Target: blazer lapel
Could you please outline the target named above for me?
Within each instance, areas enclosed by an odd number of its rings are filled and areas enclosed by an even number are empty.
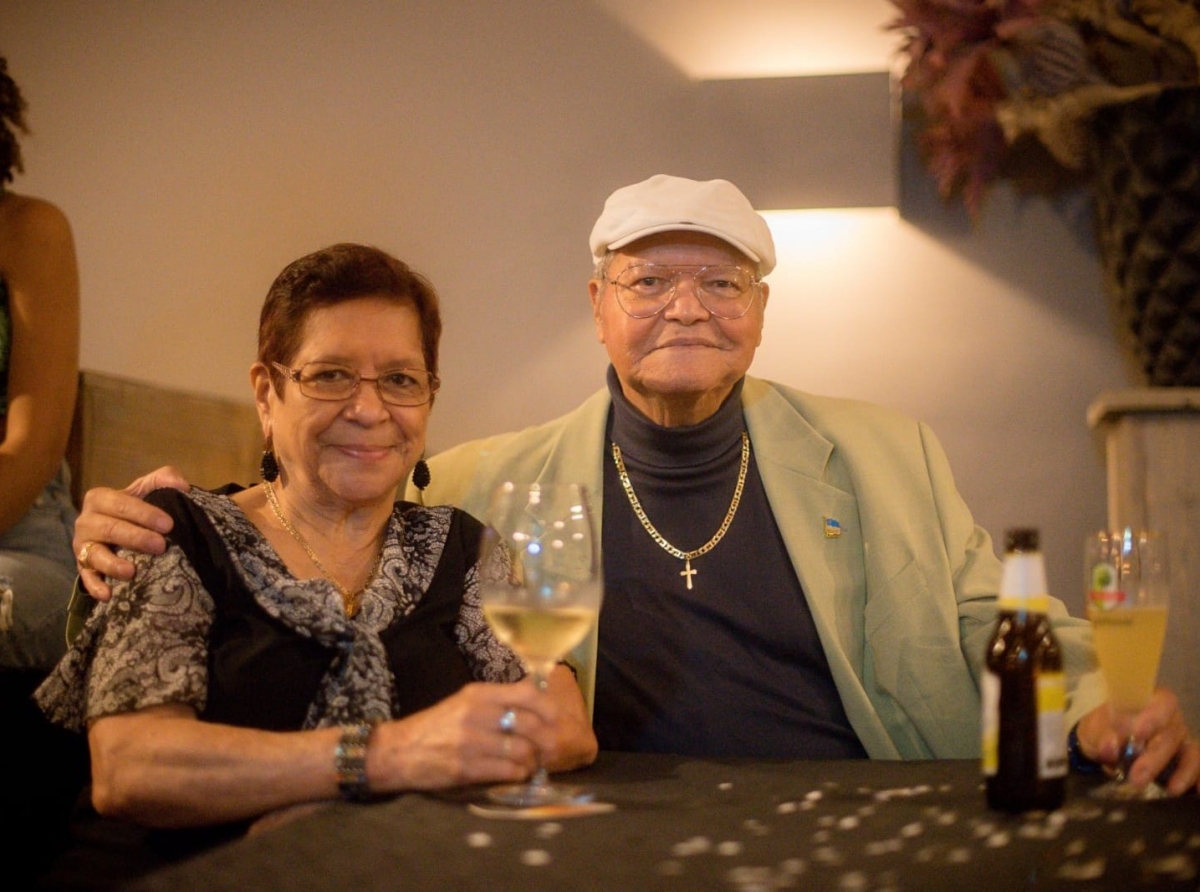
[[[865,639],[865,571],[864,546],[857,499],[848,480],[842,479],[831,460],[835,446],[812,427],[786,399],[762,381],[747,377],[743,392],[745,415],[760,474],[771,508],[808,602],[834,679],[852,725],[872,757],[898,757],[897,752],[862,683]]]

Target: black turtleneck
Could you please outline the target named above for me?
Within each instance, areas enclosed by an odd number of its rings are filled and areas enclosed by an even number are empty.
[[[683,561],[669,554],[652,539],[633,512],[612,460],[611,443],[619,446],[634,489],[651,523],[673,546],[685,552],[700,548],[716,533],[729,509],[740,467],[743,420],[740,382],[716,414],[696,426],[668,428],[649,421],[625,399],[613,369],[607,377],[613,401],[606,447],[602,525],[605,599],[601,612],[594,723],[601,749],[651,751],[699,755],[808,758],[858,758],[866,755],[845,715],[805,598],[766,498],[753,453],[738,513],[722,541],[709,553],[692,561],[693,589],[687,590]]]

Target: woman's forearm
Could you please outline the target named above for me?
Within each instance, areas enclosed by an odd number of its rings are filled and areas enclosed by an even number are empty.
[[[254,817],[281,807],[337,796],[337,778],[333,757],[340,733],[338,728],[290,732],[270,732],[198,721],[187,706],[164,706],[96,719],[89,730],[93,780],[93,804],[101,814],[126,818],[150,827],[184,827],[235,821]]]

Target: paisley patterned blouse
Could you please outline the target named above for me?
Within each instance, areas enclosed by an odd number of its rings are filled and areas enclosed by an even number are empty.
[[[253,602],[248,611],[262,613],[291,640],[311,640],[336,655],[321,671],[316,690],[302,695],[310,698],[302,727],[313,728],[399,715],[405,679],[397,681],[389,663],[388,630],[416,611],[429,589],[450,542],[454,518],[474,520],[452,508],[397,504],[387,527],[379,570],[363,594],[361,609],[353,619],[346,618],[340,594],[328,580],[294,578],[268,542],[227,495],[196,490],[185,496],[212,525],[217,562],[240,579]],[[162,556],[124,553],[138,567],[133,582],[115,584],[112,599],[99,605],[61,663],[38,692],[38,701],[53,721],[81,731],[88,719],[168,703],[185,703],[204,714],[215,679],[211,647],[222,594],[208,591],[184,549],[173,541]],[[445,632],[465,660],[474,680],[515,681],[524,675],[518,656],[495,638],[482,615],[473,549],[461,548],[467,560],[460,597],[456,578],[451,597],[458,600],[457,618]],[[256,678],[238,679],[237,683],[254,687]]]

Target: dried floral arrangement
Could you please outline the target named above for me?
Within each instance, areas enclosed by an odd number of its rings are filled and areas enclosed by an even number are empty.
[[[891,0],[900,13],[889,27],[904,35],[902,85],[906,99],[917,104],[920,146],[944,198],[961,197],[972,214],[979,213],[989,186],[1001,177],[1043,185],[1086,176],[1092,132],[1089,123],[1097,110],[1159,93],[1166,89],[1200,85],[1200,0]]]

